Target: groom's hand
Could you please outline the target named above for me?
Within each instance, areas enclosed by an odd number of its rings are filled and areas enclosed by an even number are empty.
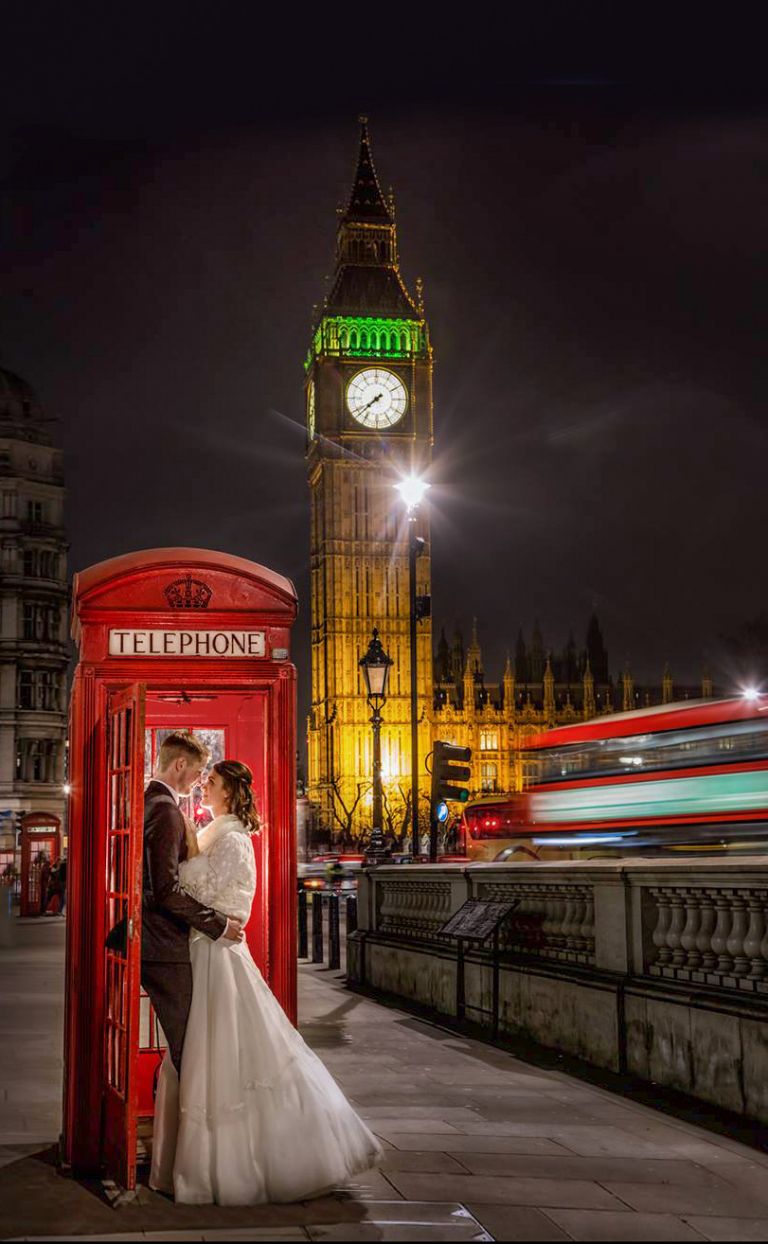
[[[242,923],[236,919],[228,918],[226,927],[222,935],[223,938],[231,940],[235,942],[242,942],[244,939],[244,933]]]

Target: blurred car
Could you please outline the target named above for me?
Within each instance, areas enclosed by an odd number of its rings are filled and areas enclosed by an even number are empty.
[[[298,864],[297,869],[298,888],[312,892],[356,893],[357,882],[364,859],[363,854],[328,853],[313,857],[310,861]]]
[[[382,865],[405,865],[430,863],[429,853],[421,853],[414,858],[411,852],[398,852],[391,855],[383,855],[380,861]],[[467,864],[471,862],[468,856],[457,853],[442,853],[437,855],[437,863],[454,863]]]

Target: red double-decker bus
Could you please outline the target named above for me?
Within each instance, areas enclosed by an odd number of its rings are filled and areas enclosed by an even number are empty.
[[[601,717],[534,736],[525,745],[530,784],[525,793],[502,800],[478,800],[466,806],[467,854],[474,859],[544,859],[692,850],[755,850],[768,840],[768,696],[753,693],[731,699],[690,701]]]

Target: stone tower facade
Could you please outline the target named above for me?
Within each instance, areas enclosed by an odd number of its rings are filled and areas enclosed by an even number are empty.
[[[393,663],[382,731],[382,766],[386,815],[402,816],[410,785],[410,697],[408,525],[405,507],[394,487],[403,477],[428,474],[433,441],[432,354],[420,290],[416,298],[408,292],[399,268],[394,207],[382,194],[374,167],[366,122],[362,119],[358,163],[348,205],[339,218],[334,273],[327,296],[317,313],[305,369],[308,480],[311,494],[311,708],[308,732],[309,795],[323,824],[338,834],[366,832],[371,822],[372,730],[359,663],[375,626]],[[419,747],[422,759],[431,747],[432,663],[431,625],[428,619],[419,623],[418,660]],[[418,560],[417,593],[430,593],[429,529],[426,517],[417,519],[417,532],[426,542]]]
[[[50,419],[46,417],[31,386],[13,373],[0,368],[0,608],[2,612],[2,637],[0,641],[0,852],[6,863],[14,847],[14,830],[21,815],[32,812],[64,816],[65,800],[63,785],[65,779],[67,632],[67,547],[64,525],[64,478],[61,452],[53,444]]]

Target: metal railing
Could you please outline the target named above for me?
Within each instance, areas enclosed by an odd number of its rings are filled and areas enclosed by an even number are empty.
[[[312,963],[325,964],[331,970],[340,970],[342,966],[342,932],[345,936],[357,929],[357,895],[349,895],[343,900],[339,894],[314,891],[310,894],[305,890],[300,890],[298,897],[297,953],[299,959],[309,959]]]

